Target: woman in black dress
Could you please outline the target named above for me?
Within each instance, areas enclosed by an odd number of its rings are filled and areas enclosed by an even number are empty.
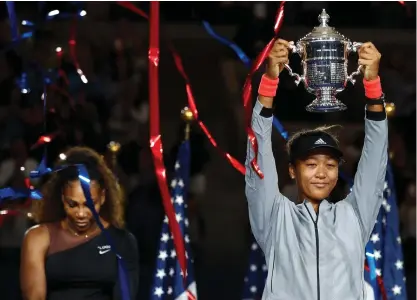
[[[26,234],[22,245],[20,278],[23,298],[27,300],[63,300],[94,299],[100,300],[111,299],[121,299],[120,283],[118,279],[118,271],[117,258],[106,237],[98,227],[91,211],[87,205],[76,167],[70,167],[53,174],[43,188],[43,200],[33,202],[33,215],[39,225],[32,227]],[[116,179],[100,155],[88,148],[75,147],[69,150],[66,155],[65,165],[84,164],[90,176],[91,196],[93,203],[103,225],[110,235],[117,252],[123,257],[127,271],[130,291],[130,299],[135,299],[138,287],[138,259],[137,242],[133,235],[124,229],[123,204],[123,197]]]

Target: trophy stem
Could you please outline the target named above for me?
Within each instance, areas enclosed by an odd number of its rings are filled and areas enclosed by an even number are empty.
[[[339,100],[335,96],[336,93],[334,89],[329,87],[330,88],[320,88],[314,91],[317,98],[310,104],[306,108],[307,111],[312,112],[322,113],[331,112],[343,111],[347,109],[346,105],[345,105]]]

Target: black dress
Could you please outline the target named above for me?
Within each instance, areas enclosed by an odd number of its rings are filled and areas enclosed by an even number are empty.
[[[47,284],[47,300],[74,300],[83,299],[106,300],[121,299],[121,295],[118,277],[118,272],[117,259],[114,252],[110,250],[110,247],[105,235],[102,232],[88,239],[83,239],[73,236],[62,228],[59,223],[47,224],[50,236],[50,245],[46,259],[45,265],[45,269]],[[123,257],[128,273],[130,292],[130,299],[135,299],[138,287],[138,258],[137,243],[135,238],[132,234],[125,230],[115,228],[110,226],[108,230],[112,238],[118,253]]]

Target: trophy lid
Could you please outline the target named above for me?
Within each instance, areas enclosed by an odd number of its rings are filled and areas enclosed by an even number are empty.
[[[309,33],[301,39],[299,41],[306,42],[318,40],[322,40],[343,41],[347,41],[348,39],[338,32],[332,27],[331,28],[328,24],[330,17],[326,12],[324,8],[318,18],[320,25],[316,27]]]

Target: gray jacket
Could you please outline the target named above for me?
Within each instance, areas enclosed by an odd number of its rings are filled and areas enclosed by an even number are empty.
[[[264,252],[268,269],[268,274],[262,300],[365,300],[365,293],[363,273],[364,269],[365,247],[373,228],[382,202],[387,160],[387,148],[388,132],[386,116],[383,121],[375,121],[365,117],[365,140],[352,191],[345,199],[335,204],[322,200],[317,215],[308,200],[296,205],[279,192],[278,179],[271,143],[272,117],[261,117],[262,105],[258,100],[253,111],[252,124],[258,143],[258,163],[265,177],[261,180],[251,167],[249,162],[255,157],[249,142],[246,163],[246,195],[248,203],[251,228],[257,241]]]

